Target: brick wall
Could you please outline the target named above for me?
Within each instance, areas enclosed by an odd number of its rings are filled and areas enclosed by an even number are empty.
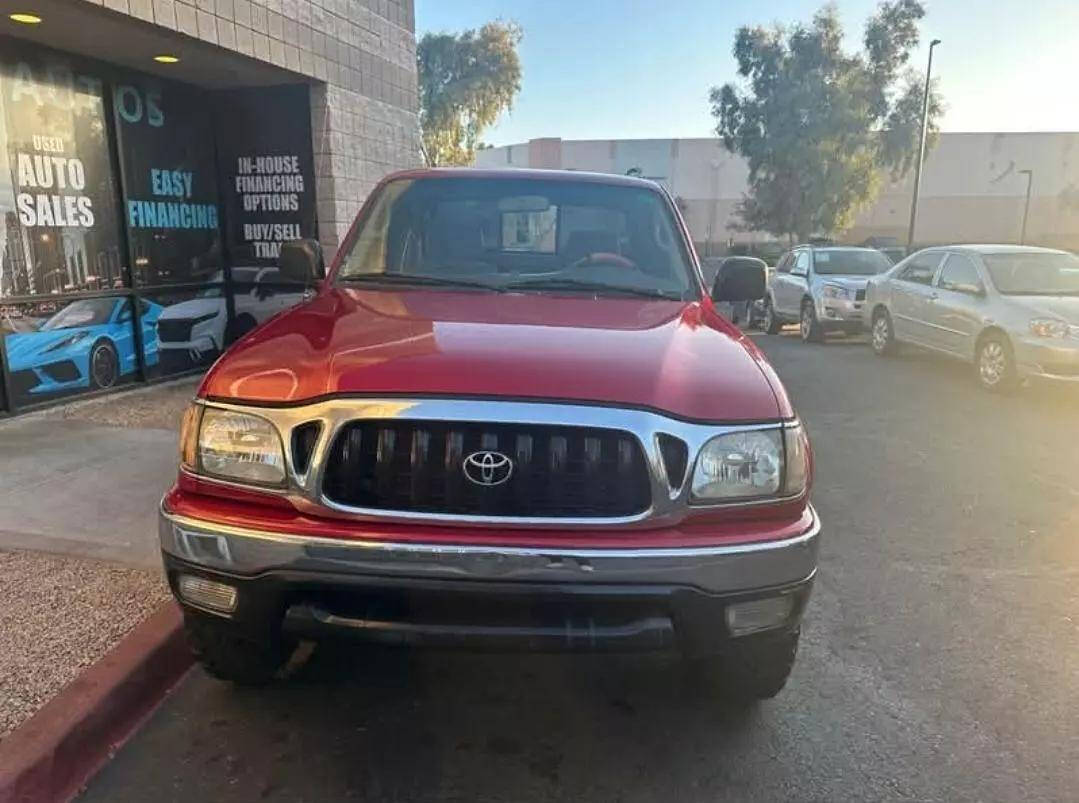
[[[320,237],[329,259],[370,190],[385,173],[419,164],[418,102],[414,0],[84,0],[284,68],[311,80],[312,131]]]

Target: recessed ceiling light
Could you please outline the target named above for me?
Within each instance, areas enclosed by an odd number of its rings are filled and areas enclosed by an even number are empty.
[[[42,17],[29,13],[10,13],[9,18],[14,22],[26,24],[38,24],[42,22]]]
[[[179,62],[180,58],[176,56],[167,54],[160,54],[153,57],[156,62],[166,64],[173,64]]]

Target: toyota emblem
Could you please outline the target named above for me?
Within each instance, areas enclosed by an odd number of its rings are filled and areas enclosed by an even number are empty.
[[[513,469],[513,464],[510,458],[504,454],[494,451],[479,451],[468,455],[463,462],[463,472],[468,480],[474,484],[489,487],[500,485],[509,480]]]

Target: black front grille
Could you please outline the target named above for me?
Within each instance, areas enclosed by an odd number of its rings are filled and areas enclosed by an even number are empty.
[[[159,319],[157,325],[158,339],[163,342],[185,342],[190,341],[192,331],[195,321],[179,319],[173,320],[168,319],[164,320]]]
[[[628,433],[605,429],[535,425],[480,424],[448,422],[370,420],[349,423],[337,437],[331,449],[323,481],[323,492],[330,501],[345,505],[375,509],[449,514],[513,517],[614,517],[638,514],[648,510],[651,500],[649,472],[639,441]],[[481,457],[483,452],[493,452],[485,479]],[[513,463],[508,478],[503,480],[502,455]],[[475,483],[465,472],[465,460],[474,455],[470,468]]]
[[[855,300],[858,301],[864,301],[866,294],[866,289],[860,289],[856,291]]]

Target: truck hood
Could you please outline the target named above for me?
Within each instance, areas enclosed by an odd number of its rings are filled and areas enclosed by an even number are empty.
[[[613,403],[657,409],[690,419],[713,421],[768,420],[792,415],[790,404],[776,376],[757,346],[718,316],[707,303],[621,298],[600,299],[550,294],[501,294],[418,290],[380,291],[334,288],[278,316],[240,340],[209,372],[199,392],[203,397],[262,403],[296,403],[336,394],[456,395]]]

